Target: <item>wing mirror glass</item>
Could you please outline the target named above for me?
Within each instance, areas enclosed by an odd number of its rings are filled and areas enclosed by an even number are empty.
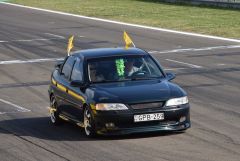
[[[58,61],[55,65],[56,70],[57,69],[60,69],[63,64],[63,61]]]
[[[176,78],[176,75],[173,73],[166,73],[167,79],[169,81],[170,81]]]
[[[74,87],[81,87],[85,85],[86,84],[82,82],[84,81],[74,80],[72,81],[71,81],[70,85]]]
[[[85,90],[88,86],[89,85],[85,83],[85,82],[77,80],[74,80],[70,82],[70,85],[74,87],[78,87],[82,90]]]

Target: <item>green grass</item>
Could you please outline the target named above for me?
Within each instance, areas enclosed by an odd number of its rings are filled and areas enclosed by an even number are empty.
[[[139,24],[158,27],[183,31],[220,36],[231,38],[240,38],[240,10],[223,9],[217,8],[190,6],[191,5],[172,4],[162,3],[156,0],[10,0],[10,2],[48,9],[61,11],[88,16],[104,18],[114,20]]]

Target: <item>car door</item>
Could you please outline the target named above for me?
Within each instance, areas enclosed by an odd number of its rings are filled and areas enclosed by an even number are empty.
[[[73,116],[76,120],[81,121],[82,119],[83,105],[85,101],[84,94],[80,89],[81,88],[77,87],[69,86],[68,91],[67,90],[69,100],[71,104],[71,116]],[[71,73],[70,80],[71,81],[83,81],[83,60],[79,58],[76,58],[76,60]]]
[[[69,86],[70,86],[70,78],[73,66],[75,62],[75,57],[73,56],[69,56],[66,60],[64,64],[63,65],[62,69],[60,73],[57,85],[58,91],[58,95],[62,98],[61,105],[60,104],[59,108],[61,112],[62,113],[67,116],[72,117],[71,114],[71,104],[69,100],[69,95],[67,94]]]

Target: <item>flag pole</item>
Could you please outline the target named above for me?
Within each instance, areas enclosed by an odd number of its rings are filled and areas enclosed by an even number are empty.
[[[135,49],[136,47],[134,43],[133,41],[132,43],[134,47]]]

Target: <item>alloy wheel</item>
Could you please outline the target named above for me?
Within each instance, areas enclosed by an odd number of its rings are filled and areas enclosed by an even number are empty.
[[[88,108],[86,108],[84,112],[84,127],[86,135],[89,136],[91,135],[92,126],[91,123],[91,116],[90,112]]]

